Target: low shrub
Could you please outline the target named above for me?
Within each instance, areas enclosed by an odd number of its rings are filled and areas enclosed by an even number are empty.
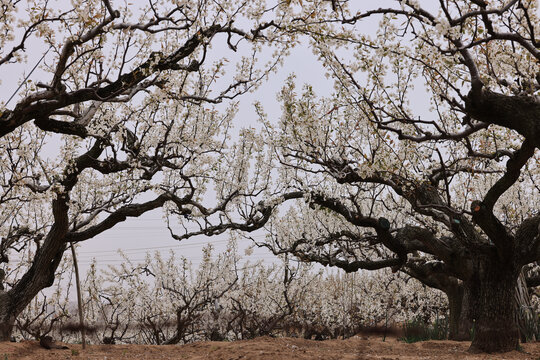
[[[412,343],[420,341],[433,340],[443,340],[447,338],[449,327],[447,318],[437,319],[431,324],[425,322],[419,318],[415,318],[406,322],[403,326],[403,337],[399,339],[408,343]]]

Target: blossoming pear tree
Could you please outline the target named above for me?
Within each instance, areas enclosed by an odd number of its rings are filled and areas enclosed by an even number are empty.
[[[520,340],[516,312],[527,311],[528,303],[523,267],[540,259],[539,171],[540,105],[540,67],[538,5],[537,1],[437,1],[389,1],[386,7],[370,9],[350,1],[289,2],[290,17],[298,20],[286,31],[307,40],[335,83],[333,96],[317,97],[316,84],[307,85],[299,94],[292,78],[279,95],[284,112],[278,126],[261,113],[274,166],[279,166],[279,189],[251,207],[256,210],[239,222],[229,217],[213,227],[218,233],[228,228],[250,231],[268,221],[279,203],[300,198],[313,209],[336,217],[338,222],[321,232],[317,228],[310,238],[296,233],[286,248],[307,259],[354,270],[390,267],[411,272],[415,269],[432,281],[440,274],[463,290],[456,295],[475,334],[471,351],[502,352],[516,349]],[[311,219],[299,217],[313,227]]]
[[[271,129],[269,138],[275,139],[279,161],[287,169],[282,172],[292,187],[305,192],[305,201],[317,210],[328,211],[347,225],[321,244],[328,261],[368,261],[370,267],[391,266],[398,270],[412,263],[430,263],[435,270],[452,276],[463,285],[469,316],[474,322],[475,335],[470,349],[488,352],[509,351],[517,348],[519,339],[515,303],[518,281],[523,284],[522,267],[540,259],[539,169],[540,123],[540,69],[538,1],[444,1],[436,2],[404,0],[392,2],[386,7],[366,9],[348,1],[314,2],[302,9],[292,9],[306,21],[296,28],[298,33],[306,35],[335,83],[334,96],[322,99],[308,86],[298,95],[292,82],[282,91],[283,115],[278,129]],[[369,34],[360,24],[377,19],[379,23],[375,33]],[[347,244],[359,249],[352,251]]]
[[[151,1],[141,4],[104,0],[74,1],[69,5],[48,1],[31,0],[27,1],[3,1],[0,10],[0,68],[5,86],[9,74],[25,71],[13,96],[0,104],[1,185],[0,190],[0,256],[3,268],[2,289],[0,293],[0,340],[9,339],[15,319],[39,291],[53,284],[56,271],[68,244],[88,240],[108,230],[129,217],[136,217],[170,203],[178,213],[183,213],[185,204],[201,208],[202,193],[217,179],[216,171],[220,157],[225,156],[232,119],[237,107],[236,98],[252,89],[279,64],[291,42],[282,40],[276,30],[277,23],[287,16],[280,14],[267,21],[273,10],[260,1],[236,3],[225,1]],[[256,59],[263,49],[276,53],[265,63]],[[16,267],[21,276],[4,283],[4,276]],[[226,194],[214,204],[218,208],[229,200]],[[206,206],[207,212],[212,213],[213,206]]]

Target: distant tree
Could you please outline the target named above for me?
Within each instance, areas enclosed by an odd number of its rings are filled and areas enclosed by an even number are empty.
[[[292,43],[280,41],[273,22],[265,22],[271,10],[262,2],[197,1],[147,2],[138,8],[129,3],[115,3],[108,0],[73,1],[69,8],[46,1],[4,1],[0,7],[0,68],[3,73],[18,71],[28,63],[27,75],[11,102],[0,104],[0,235],[0,258],[6,273],[19,264],[26,267],[17,278],[8,277],[0,294],[0,340],[9,339],[15,319],[39,291],[53,284],[56,271],[68,243],[89,240],[130,217],[136,217],[165,205],[184,216],[190,216],[186,204],[212,214],[212,206],[205,207],[200,203],[204,190],[214,182],[218,162],[227,160],[226,143],[237,104],[231,101],[228,107],[218,105],[249,91],[278,64],[284,51]],[[276,54],[260,67],[255,59],[263,48],[263,43],[275,43]],[[231,199],[229,193],[223,198],[217,196],[214,205],[218,208]],[[233,56],[228,65],[227,53]]]

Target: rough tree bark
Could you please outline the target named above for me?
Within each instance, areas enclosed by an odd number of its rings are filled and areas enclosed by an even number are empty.
[[[9,296],[6,291],[2,291],[0,295],[0,341],[9,341],[12,333],[12,329],[15,322],[16,317],[12,312],[8,311],[10,300]]]
[[[13,288],[6,292],[0,293],[0,341],[9,341],[11,337],[13,326],[16,318],[39,292],[43,289],[50,286],[54,283],[55,275],[56,270],[62,258],[66,245],[64,238],[68,231],[68,209],[67,202],[70,200],[68,196],[59,194],[57,198],[52,203],[53,215],[55,219],[55,223],[51,228],[42,245],[37,251],[36,255],[30,268],[16,284]]]
[[[462,341],[472,341],[473,327],[478,315],[473,312],[479,304],[474,304],[474,298],[471,294],[471,286],[462,286],[445,290],[449,304],[449,340]],[[524,275],[522,271],[519,276],[515,287],[514,312],[520,336],[521,342],[536,341],[536,335],[537,331],[535,318],[537,318],[536,313],[532,307]]]
[[[449,308],[449,330],[448,339],[451,340],[465,340],[460,337],[460,325],[466,318],[462,319],[463,297],[464,293],[463,286],[458,286],[445,292],[448,298]]]
[[[522,342],[536,341],[536,334],[538,333],[537,324],[537,315],[531,304],[531,301],[527,286],[525,275],[522,269],[518,278],[515,294],[516,312],[516,316],[521,339]]]
[[[474,299],[470,313],[474,316],[473,337],[470,352],[503,352],[517,350],[519,343],[519,331],[515,312],[516,308],[515,303],[516,285],[519,272],[514,265],[501,263],[496,256],[480,258],[477,264],[478,268],[471,280],[465,283],[470,292],[470,299]]]

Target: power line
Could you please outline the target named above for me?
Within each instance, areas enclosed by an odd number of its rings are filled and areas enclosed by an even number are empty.
[[[146,258],[138,258],[136,259],[108,259],[102,260],[104,259],[94,261],[87,259],[79,260],[79,264],[84,265],[89,265],[95,263],[98,265],[119,265],[128,262],[128,261],[133,263],[142,262],[146,261]],[[252,260],[256,261],[261,260],[276,260],[277,256],[272,255],[268,254],[269,255],[263,254],[259,254],[257,255],[251,255],[248,257],[243,257],[239,260],[245,261]],[[197,256],[195,257],[186,257],[186,260],[191,261],[199,261],[203,259],[203,256]]]
[[[224,243],[228,242],[230,240],[216,240],[216,241],[205,243],[191,244],[187,244],[167,246],[146,247],[136,248],[131,248],[125,249],[121,248],[114,250],[85,251],[79,251],[78,254],[85,255],[90,254],[117,253],[120,251],[126,253],[136,251],[146,251],[151,250],[162,249],[181,250],[185,248],[194,248],[207,245],[209,244]]]
[[[169,245],[150,247],[128,248],[120,248],[113,250],[79,251],[78,250],[79,263],[82,265],[87,265],[94,263],[93,258],[97,257],[108,257],[117,256],[117,259],[101,259],[96,261],[97,264],[109,265],[112,264],[120,264],[127,261],[136,262],[141,262],[147,260],[144,258],[130,259],[120,258],[119,251],[127,255],[134,255],[147,254],[153,250],[160,250],[158,251],[171,250],[175,251],[182,250],[195,249],[199,247],[203,247],[209,245],[229,243],[230,239],[220,239],[216,240],[212,240],[190,244]],[[269,254],[255,254],[241,258],[244,260],[275,260],[276,256]],[[204,258],[200,255],[195,256],[182,256],[189,260],[197,261]],[[258,239],[266,237],[266,234],[252,235],[251,238]],[[15,262],[23,261],[23,257],[19,259],[11,259]]]
[[[219,244],[226,243],[230,241],[229,239],[223,239],[219,240],[210,240],[203,242],[199,242],[194,244],[190,244],[168,245],[151,247],[129,248],[120,248],[113,250],[107,250],[85,251],[78,251],[78,254],[82,255],[93,254],[98,254],[113,253],[117,254],[119,250],[120,251],[126,253],[140,251],[144,251],[162,249],[180,250],[186,248],[194,248],[204,246],[211,244]],[[267,235],[261,235],[251,236],[256,239],[261,239]]]
[[[50,50],[52,47],[52,45],[51,45],[38,61],[27,76],[25,78],[21,84],[19,85],[15,91],[7,101],[4,105],[5,107],[9,103],[18,92],[23,85],[24,84],[25,84],[34,71],[44,58]]]

